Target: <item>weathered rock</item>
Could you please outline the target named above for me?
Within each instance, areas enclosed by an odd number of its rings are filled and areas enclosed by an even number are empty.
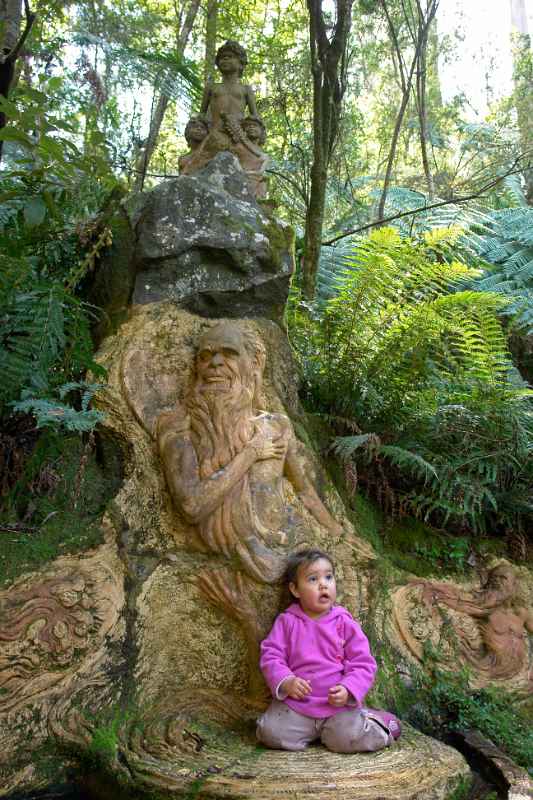
[[[206,167],[193,176],[184,176],[163,183],[150,192],[137,199],[135,207],[129,210],[136,233],[136,277],[133,302],[142,304],[171,299],[181,307],[208,317],[264,317],[281,321],[293,267],[293,233],[290,227],[269,217],[252,197],[247,178],[233,154],[224,151],[212,159]]]
[[[40,571],[22,577],[0,595],[0,796],[7,796],[15,790],[46,787],[51,775],[57,780],[65,759],[57,759],[51,770],[47,755],[38,757],[39,747],[46,746],[64,726],[59,722],[65,708],[70,716],[84,693],[88,696],[86,708],[93,717],[118,698],[120,686],[116,676],[122,664],[121,649],[125,634],[124,597],[124,570],[109,520],[104,522],[106,544],[78,556],[65,556],[49,564]],[[67,737],[59,736],[64,743],[78,740],[84,723],[77,720]]]
[[[513,567],[505,562],[495,562],[487,572],[486,580],[480,585],[462,584],[415,579],[395,590],[392,596],[392,614],[390,618],[389,635],[392,643],[408,657],[422,663],[424,659],[424,648],[430,643],[433,649],[433,659],[439,662],[444,669],[453,671],[460,664],[468,667],[471,687],[498,686],[526,695],[532,692],[531,671],[533,655],[528,644],[527,633],[533,631],[533,583],[528,569]]]
[[[329,798],[347,800],[447,800],[457,791],[466,789],[471,777],[470,769],[459,752],[406,726],[401,737],[393,747],[376,753],[347,755],[333,753],[320,746],[312,745],[303,752],[273,751],[258,747],[254,735],[254,721],[257,711],[243,703],[243,699],[230,694],[209,696],[200,690],[196,698],[175,696],[175,713],[170,716],[154,708],[151,720],[145,719],[142,728],[133,724],[121,739],[121,758],[130,767],[133,784],[148,791],[156,789],[168,798],[187,797],[193,791],[200,800],[219,798],[270,800],[277,798]]]

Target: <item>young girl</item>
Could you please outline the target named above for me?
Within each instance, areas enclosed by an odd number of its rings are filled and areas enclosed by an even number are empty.
[[[257,739],[267,746],[275,749],[302,750],[318,738],[329,750],[346,753],[375,751],[390,745],[400,732],[399,722],[392,714],[363,708],[363,700],[373,683],[377,667],[366,637],[359,626],[346,609],[336,605],[336,583],[331,557],[319,550],[303,550],[290,557],[285,575],[290,592],[296,600],[286,611],[278,616],[270,633],[261,646],[260,667],[275,699],[257,723]]]

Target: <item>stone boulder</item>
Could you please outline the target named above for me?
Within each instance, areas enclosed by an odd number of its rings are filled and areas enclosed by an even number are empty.
[[[219,153],[204,169],[193,176],[184,176],[161,183],[153,190],[138,197],[129,210],[136,241],[134,304],[143,304],[170,299],[181,307],[207,317],[264,317],[281,321],[294,263],[292,230],[288,225],[273,219],[251,194],[247,178],[235,157],[230,152]]]

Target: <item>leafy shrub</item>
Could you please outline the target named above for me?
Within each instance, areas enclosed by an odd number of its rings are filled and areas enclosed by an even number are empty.
[[[488,230],[484,236],[477,237],[475,241],[479,255],[491,265],[476,282],[476,287],[483,291],[499,292],[509,300],[504,310],[507,315],[512,316],[514,325],[528,333],[533,333],[533,209],[529,207],[519,207],[499,210],[492,212],[486,226]]]
[[[531,392],[521,381],[512,366],[498,312],[507,302],[500,294],[460,289],[460,285],[475,278],[478,272],[460,262],[441,258],[459,236],[458,230],[426,232],[421,242],[402,238],[393,229],[381,229],[359,243],[345,260],[336,295],[309,315],[297,309],[291,318],[293,341],[299,353],[311,408],[332,418],[340,434],[332,446],[342,461],[356,466],[388,509],[412,511],[439,524],[449,523],[479,531],[495,524],[501,530],[523,525],[532,512],[531,481],[533,470]]]
[[[521,709],[517,702],[517,697],[499,688],[489,688],[472,691],[469,686],[467,673],[460,671],[451,673],[436,669],[415,671],[413,688],[416,698],[408,715],[409,721],[433,735],[436,727],[443,733],[452,733],[457,730],[477,729],[495,743],[519,764],[533,774],[533,729],[530,715],[525,707]]]
[[[93,390],[82,380],[88,368],[101,377],[104,371],[94,363],[90,326],[94,310],[75,293],[100,252],[109,242],[107,231],[96,230],[92,238],[85,235],[86,224],[116,184],[105,159],[105,151],[85,153],[78,149],[77,122],[54,115],[55,97],[61,89],[61,78],[42,78],[39,89],[23,85],[10,101],[0,98],[1,107],[10,123],[0,131],[0,137],[10,145],[6,160],[7,168],[0,175],[0,256],[4,265],[0,281],[0,312],[2,316],[0,363],[4,379],[0,388],[0,416],[7,416],[12,408],[36,414],[38,426],[53,425],[81,431],[93,429],[101,416],[87,407]]]

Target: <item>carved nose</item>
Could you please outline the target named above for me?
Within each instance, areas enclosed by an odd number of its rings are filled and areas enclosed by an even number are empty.
[[[224,362],[222,356],[218,353],[214,353],[211,359],[211,365],[214,366],[219,366],[223,364]]]

